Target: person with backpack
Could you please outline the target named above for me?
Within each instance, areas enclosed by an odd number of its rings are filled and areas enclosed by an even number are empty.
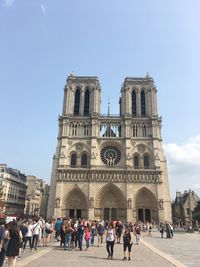
[[[127,225],[126,224],[125,229],[123,235],[123,247],[124,255],[123,260],[127,260],[126,253],[127,247],[128,249],[128,258],[129,262],[131,259],[130,257],[132,245],[134,241],[134,235],[129,226]]]

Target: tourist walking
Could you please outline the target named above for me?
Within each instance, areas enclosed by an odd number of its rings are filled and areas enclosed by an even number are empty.
[[[59,240],[59,239],[61,232],[62,221],[61,218],[57,218],[57,220],[55,224],[55,238],[58,242]]]
[[[41,230],[41,226],[39,222],[39,219],[37,219],[33,225],[33,232],[32,245],[32,249],[33,247],[36,251],[37,249],[38,242],[39,238],[39,235]]]
[[[85,233],[86,248],[85,250],[88,250],[91,237],[90,225],[91,224],[87,223],[84,233]]]
[[[130,253],[131,255],[131,250],[134,240],[134,236],[133,232],[132,232],[130,227],[127,225],[125,226],[125,230],[123,234],[123,245],[124,255],[123,260],[127,260],[126,252],[128,248],[128,259],[129,261],[131,260]]]
[[[103,223],[104,222],[100,222],[97,227],[98,241],[98,247],[103,246],[103,237],[105,230]]]
[[[123,227],[122,223],[119,221],[117,221],[116,224],[116,231],[117,239],[117,243],[120,244],[121,240],[122,231]]]
[[[17,256],[19,255],[19,251],[20,245],[22,241],[22,235],[19,229],[18,223],[15,221],[11,222],[10,222],[8,227],[9,235],[9,241],[7,250],[6,255],[8,258],[8,267],[15,267]]]
[[[44,231],[43,235],[44,233],[43,240],[43,246],[47,247],[49,242],[50,236],[53,231],[53,228],[51,220],[47,221],[45,224]]]
[[[141,238],[141,228],[140,224],[137,224],[135,228],[136,242],[137,245],[139,245],[139,242]]]
[[[106,235],[106,247],[108,254],[107,260],[108,259],[113,259],[114,246],[115,238],[116,240],[116,235],[115,230],[112,223],[110,223],[107,230]]]
[[[27,225],[28,230],[25,236],[24,249],[25,250],[27,242],[29,242],[30,251],[32,251],[32,242],[33,228],[32,220],[30,218],[28,221],[28,227]]]
[[[164,226],[162,222],[160,225],[160,230],[161,238],[163,238],[164,232]]]
[[[91,225],[91,243],[92,247],[94,244],[94,240],[96,235],[97,235],[97,231],[95,222],[94,221]]]
[[[82,243],[84,232],[84,228],[85,230],[83,223],[83,221],[79,220],[79,224],[77,230],[77,234],[78,244],[79,250],[83,251],[82,250]]]
[[[65,246],[64,250],[72,250],[71,245],[72,234],[74,230],[73,229],[71,226],[71,223],[68,221],[66,221],[64,225],[65,233]]]

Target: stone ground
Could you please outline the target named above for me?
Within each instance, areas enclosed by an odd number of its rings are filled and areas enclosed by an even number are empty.
[[[143,266],[152,267],[170,267],[175,266],[182,267],[186,266],[190,267],[200,267],[200,234],[175,234],[173,239],[160,238],[160,234],[157,232],[153,232],[153,237],[149,237],[143,236],[143,237],[139,245],[134,244],[131,257],[131,261],[122,262],[123,254],[123,248],[122,244],[115,244],[114,251],[114,260],[107,260],[107,254],[104,242],[103,247],[97,247],[97,245],[90,247],[88,251],[80,251],[76,250],[68,252],[59,247],[59,244],[53,241],[47,248],[38,248],[37,251],[25,253],[21,259],[17,261],[17,267],[39,267],[37,266],[59,267],[63,266],[78,267],[86,266],[89,267],[112,266],[118,267],[119,266],[132,266],[139,267]]]
[[[200,267],[200,234],[198,233],[181,233],[175,232],[174,235],[173,239],[160,238],[160,233],[156,232],[152,232],[153,237],[147,237],[143,236],[143,240],[148,242],[151,245],[170,256],[178,260],[187,266],[192,267]]]

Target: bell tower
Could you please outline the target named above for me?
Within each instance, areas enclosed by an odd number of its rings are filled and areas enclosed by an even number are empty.
[[[77,77],[73,75],[71,75],[67,78],[67,82],[64,88],[64,95],[63,108],[62,115],[65,116],[74,116],[78,117],[95,115],[99,115],[100,113],[100,85],[97,77],[80,77],[82,76]]]

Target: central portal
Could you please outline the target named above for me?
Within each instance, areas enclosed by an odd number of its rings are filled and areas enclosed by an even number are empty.
[[[117,220],[121,220],[125,221],[126,219],[126,201],[124,196],[121,190],[115,185],[111,183],[108,184],[102,187],[98,194],[96,201],[96,209],[100,211],[99,216],[100,214],[99,219],[103,219],[108,221]]]
[[[116,220],[118,219],[117,214],[117,209],[115,208],[104,208],[104,217],[103,215],[104,221],[108,220],[109,221]]]

